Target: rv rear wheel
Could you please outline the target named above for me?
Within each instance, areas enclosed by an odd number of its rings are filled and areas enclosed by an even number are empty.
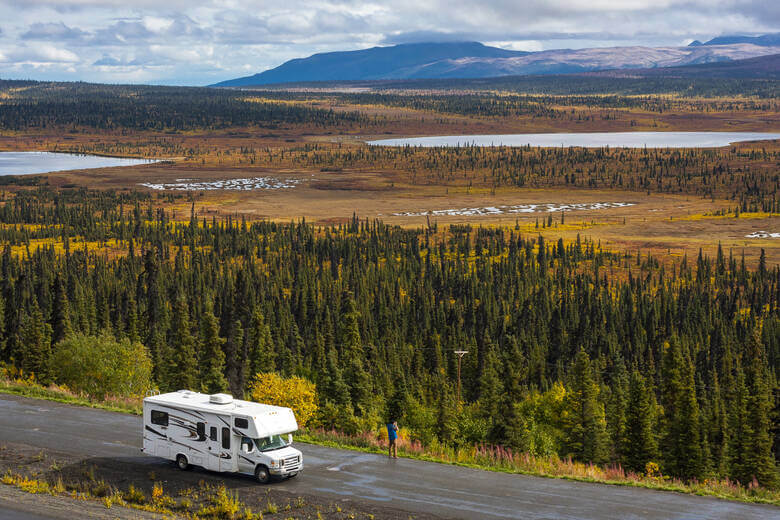
[[[259,483],[265,484],[269,482],[271,478],[268,468],[262,465],[258,465],[255,471],[255,476]]]
[[[187,457],[181,454],[176,457],[176,461],[177,465],[180,470],[187,470],[189,466],[188,462]]]

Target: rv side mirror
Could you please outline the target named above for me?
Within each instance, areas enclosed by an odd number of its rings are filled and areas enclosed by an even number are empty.
[[[288,434],[288,445],[291,445],[293,441],[293,436],[292,434]]]

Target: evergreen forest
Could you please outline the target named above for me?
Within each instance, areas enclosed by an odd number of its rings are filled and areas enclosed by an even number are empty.
[[[723,477],[773,488],[777,483],[780,344],[780,269],[762,259],[749,269],[737,250],[661,262],[646,254],[606,250],[586,237],[550,243],[541,236],[506,227],[435,226],[407,229],[355,218],[344,224],[323,226],[200,216],[194,204],[189,215],[174,215],[161,198],[145,193],[28,187],[4,196],[0,219],[0,355],[3,361],[44,383],[57,382],[54,361],[68,338],[105,335],[145,346],[151,361],[154,384],[162,390],[186,388],[245,395],[253,373],[266,372],[300,376],[316,384],[318,407],[312,425],[355,433],[372,430],[392,416],[421,442],[450,445],[491,444],[541,455],[555,454],[583,462],[614,463],[641,474],[653,463],[665,474],[686,479]],[[456,350],[464,350],[459,400]]]

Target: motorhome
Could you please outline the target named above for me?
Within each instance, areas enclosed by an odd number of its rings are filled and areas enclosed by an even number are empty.
[[[263,484],[275,477],[288,478],[296,476],[303,468],[302,453],[291,446],[293,433],[298,427],[293,411],[287,408],[234,399],[228,394],[206,394],[185,390],[148,396],[143,400],[143,453],[173,461],[184,471],[194,464],[213,471],[251,474]]]

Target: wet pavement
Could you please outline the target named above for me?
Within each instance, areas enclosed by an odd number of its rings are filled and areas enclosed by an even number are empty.
[[[304,453],[305,469],[297,478],[276,484],[293,493],[303,493],[386,505],[416,514],[426,513],[448,518],[563,520],[572,519],[624,520],[639,519],[743,519],[780,520],[780,507],[748,504],[703,497],[620,486],[603,485],[492,472],[407,459],[391,460],[383,456],[297,443],[296,447]],[[114,457],[140,465],[160,463],[158,459],[141,454],[141,417],[7,395],[0,395],[0,441],[19,443],[90,457]],[[0,518],[20,518],[29,518],[0,509]],[[219,474],[211,474],[210,478],[219,479]]]

